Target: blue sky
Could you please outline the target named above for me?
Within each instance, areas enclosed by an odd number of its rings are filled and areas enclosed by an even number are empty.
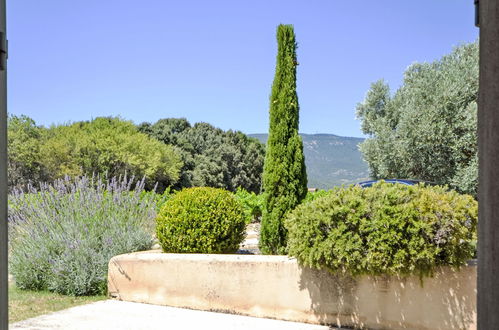
[[[119,116],[137,123],[171,117],[186,117],[191,123],[205,121],[223,129],[241,130],[246,133],[268,132],[268,101],[274,73],[277,46],[275,38],[276,26],[281,23],[294,25],[298,43],[298,93],[300,105],[300,131],[304,133],[331,133],[344,136],[362,136],[359,121],[355,120],[355,105],[362,101],[371,83],[383,77],[394,90],[402,83],[404,70],[413,62],[432,61],[451,51],[454,46],[477,39],[479,30],[474,27],[473,0],[424,0],[412,1],[390,0],[323,0],[253,0],[249,1],[81,0],[7,0],[9,45],[8,107],[10,113],[28,115],[41,125],[91,119],[100,116]]]

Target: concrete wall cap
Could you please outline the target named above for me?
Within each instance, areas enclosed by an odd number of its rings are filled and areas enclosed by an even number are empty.
[[[164,253],[159,250],[150,250],[127,254],[123,254],[114,257],[110,260],[120,260],[133,258],[135,260],[179,260],[202,261],[213,261],[236,262],[248,262],[271,263],[279,262],[280,263],[296,262],[295,258],[287,256],[263,255],[252,255],[230,254],[194,254],[184,253],[180,254],[172,253]]]

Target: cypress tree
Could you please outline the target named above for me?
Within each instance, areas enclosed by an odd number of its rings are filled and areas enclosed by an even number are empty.
[[[307,180],[302,141],[298,133],[299,117],[299,108],[296,87],[296,68],[298,64],[296,56],[296,44],[294,31],[292,25],[278,25],[277,33],[278,50],[276,68],[270,100],[270,123],[263,174],[263,189],[265,193],[265,210],[262,220],[260,243],[260,249],[265,254],[284,254],[287,238],[287,231],[283,224],[284,216],[299,204],[307,194]]]

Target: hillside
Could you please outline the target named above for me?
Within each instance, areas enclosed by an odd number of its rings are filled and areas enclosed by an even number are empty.
[[[300,134],[303,140],[305,159],[308,177],[308,186],[323,189],[328,189],[337,185],[352,183],[368,179],[369,175],[367,163],[362,160],[362,156],[357,146],[365,139],[350,137],[343,137],[330,134]],[[266,143],[268,134],[249,134],[249,136],[259,139],[261,142]]]

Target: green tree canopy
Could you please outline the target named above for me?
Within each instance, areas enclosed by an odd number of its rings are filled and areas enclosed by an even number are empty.
[[[432,63],[415,63],[406,70],[403,84],[391,97],[388,85],[382,80],[372,84],[364,101],[357,106],[357,116],[362,120],[362,131],[370,136],[360,147],[370,168],[371,174],[374,178],[408,178],[424,180],[448,185],[462,192],[468,193],[476,196],[478,171],[476,129],[478,82],[478,42],[458,46],[453,52]]]
[[[18,116],[10,115],[8,119],[8,184],[10,188],[16,187],[20,188],[25,186],[29,183],[35,183],[46,180],[47,174],[41,161],[41,155],[40,151],[41,141],[44,133],[44,129],[36,125],[34,120],[24,115]]]
[[[239,187],[258,193],[261,188],[261,174],[263,170],[264,147],[257,139],[251,138],[238,131],[224,131],[207,123],[197,123],[192,126],[185,118],[167,118],[159,120],[155,124],[143,123],[139,125],[139,130],[165,143],[170,143],[178,149],[184,162],[177,187],[206,186],[226,189],[234,192]]]
[[[182,164],[180,157],[172,146],[167,145],[149,137],[145,134],[139,132],[133,123],[116,118],[106,118],[102,117],[86,122],[79,122],[69,125],[54,126],[48,129],[46,139],[41,147],[44,165],[55,179],[66,175],[75,176],[94,173],[98,174],[105,173],[110,176],[117,176],[126,173],[140,177],[145,176],[148,187],[152,188],[157,181],[160,191],[177,182]]]

